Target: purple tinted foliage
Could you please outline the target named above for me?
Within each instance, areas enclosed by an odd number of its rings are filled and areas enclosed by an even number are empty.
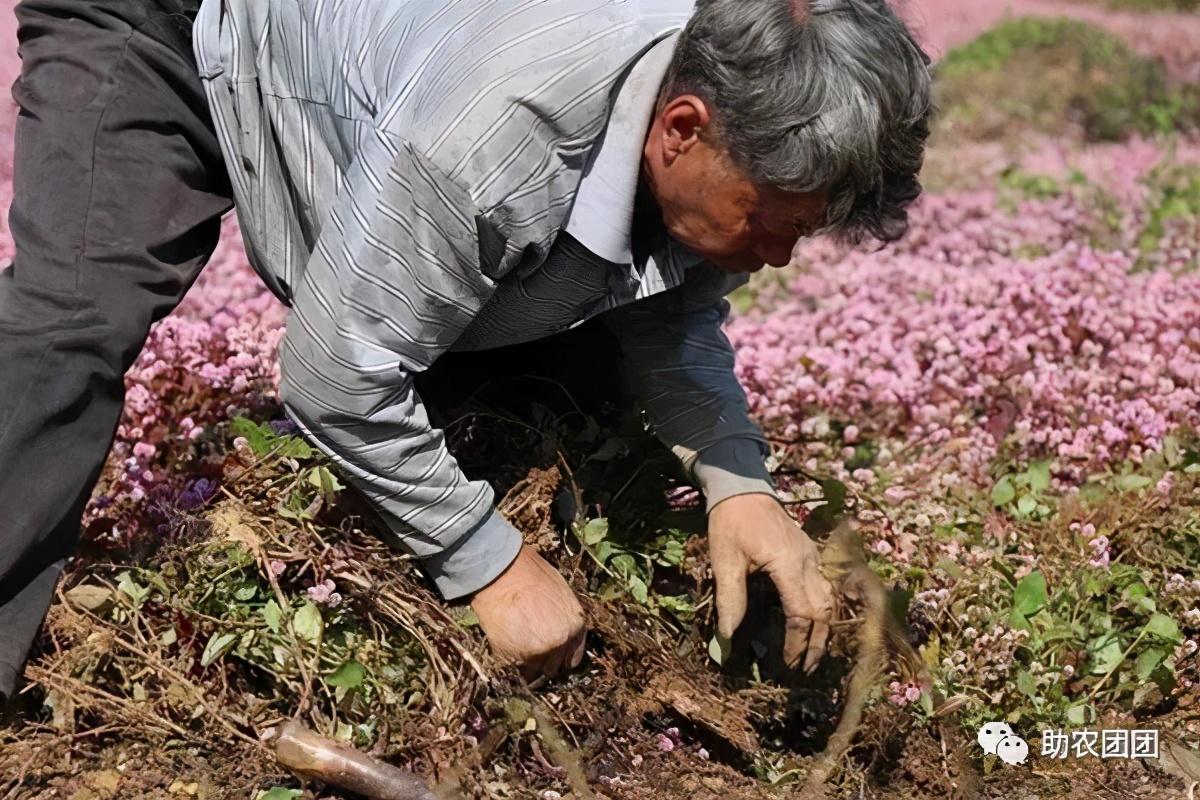
[[[275,434],[281,436],[296,435],[300,432],[297,424],[291,420],[286,419],[273,420],[268,423],[270,428]]]
[[[199,478],[190,482],[184,490],[179,495],[176,501],[178,508],[185,511],[195,510],[203,506],[216,494],[218,487],[217,482],[206,478]]]

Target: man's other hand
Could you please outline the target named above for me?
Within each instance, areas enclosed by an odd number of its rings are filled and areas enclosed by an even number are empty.
[[[496,657],[504,664],[520,666],[527,680],[533,681],[540,676],[552,677],[566,667],[571,670],[580,664],[585,654],[586,630],[583,610],[576,596],[564,578],[532,548],[525,544],[510,567],[494,581],[474,595],[471,605]]]
[[[768,574],[778,590],[787,621],[783,657],[789,666],[795,667],[802,661],[806,673],[814,670],[824,654],[829,635],[834,605],[832,585],[820,574],[820,559],[817,547],[774,497],[766,494],[735,495],[720,502],[709,513],[708,530],[711,563],[716,583],[716,602],[718,617],[718,635],[729,641],[742,622],[747,608],[747,574],[760,571]]]

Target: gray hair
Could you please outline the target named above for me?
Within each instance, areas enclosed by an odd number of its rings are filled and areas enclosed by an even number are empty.
[[[680,38],[664,88],[663,101],[684,93],[695,94],[711,105],[717,138],[734,162],[758,184],[790,192],[828,191],[830,199],[824,230],[853,243],[869,235],[885,243],[901,238],[908,229],[907,206],[921,194],[919,176],[932,110],[930,60],[885,0],[697,0],[695,11]]]

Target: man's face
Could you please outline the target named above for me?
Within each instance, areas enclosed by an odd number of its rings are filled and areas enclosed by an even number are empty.
[[[821,227],[827,199],[824,193],[796,194],[755,186],[705,131],[710,122],[706,108],[698,98],[684,96],[672,101],[658,115],[647,139],[644,160],[645,173],[670,235],[693,252],[732,272],[753,272],[766,265],[783,266],[788,263],[797,240]]]

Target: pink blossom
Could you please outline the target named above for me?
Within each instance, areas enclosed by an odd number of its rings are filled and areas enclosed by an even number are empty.
[[[1089,559],[1088,564],[1093,567],[1102,568],[1107,568],[1110,564],[1111,557],[1110,544],[1108,537],[1101,535],[1092,539],[1088,544],[1092,551],[1092,555]]]
[[[336,592],[336,584],[331,580],[327,579],[322,582],[308,588],[306,591],[307,596],[314,602],[320,604],[326,604],[332,607],[339,605],[342,599],[339,593]]]
[[[913,683],[901,683],[897,681],[892,681],[888,687],[888,700],[894,705],[902,707],[918,701],[921,697],[922,693],[922,689],[920,685]]]
[[[919,456],[901,465],[883,464],[898,485],[931,472],[983,488],[991,485],[990,467],[1003,444],[1025,461],[1050,458],[1053,477],[1062,487],[1082,482],[1089,473],[1157,451],[1169,432],[1200,426],[1200,278],[1182,262],[1149,271],[1133,270],[1136,241],[1126,239],[1110,250],[1087,247],[1090,219],[1096,212],[1073,194],[1023,203],[1016,214],[1003,212],[995,189],[927,195],[913,208],[911,235],[882,251],[843,250],[822,239],[800,245],[796,263],[810,265],[788,290],[763,290],[752,312],[731,320],[728,331],[752,411],[768,429],[817,429],[807,421],[817,418],[870,420],[873,437],[897,437]],[[1130,199],[1121,230],[1142,230],[1144,177],[1171,153],[1137,140],[1103,147],[1108,163],[1136,162],[1136,172],[1110,174],[1090,155],[1086,165]],[[1181,146],[1190,162],[1200,158],[1200,148],[1195,141]],[[1032,248],[1049,254],[1032,258],[1024,254]],[[867,470],[852,476],[869,484]]]

